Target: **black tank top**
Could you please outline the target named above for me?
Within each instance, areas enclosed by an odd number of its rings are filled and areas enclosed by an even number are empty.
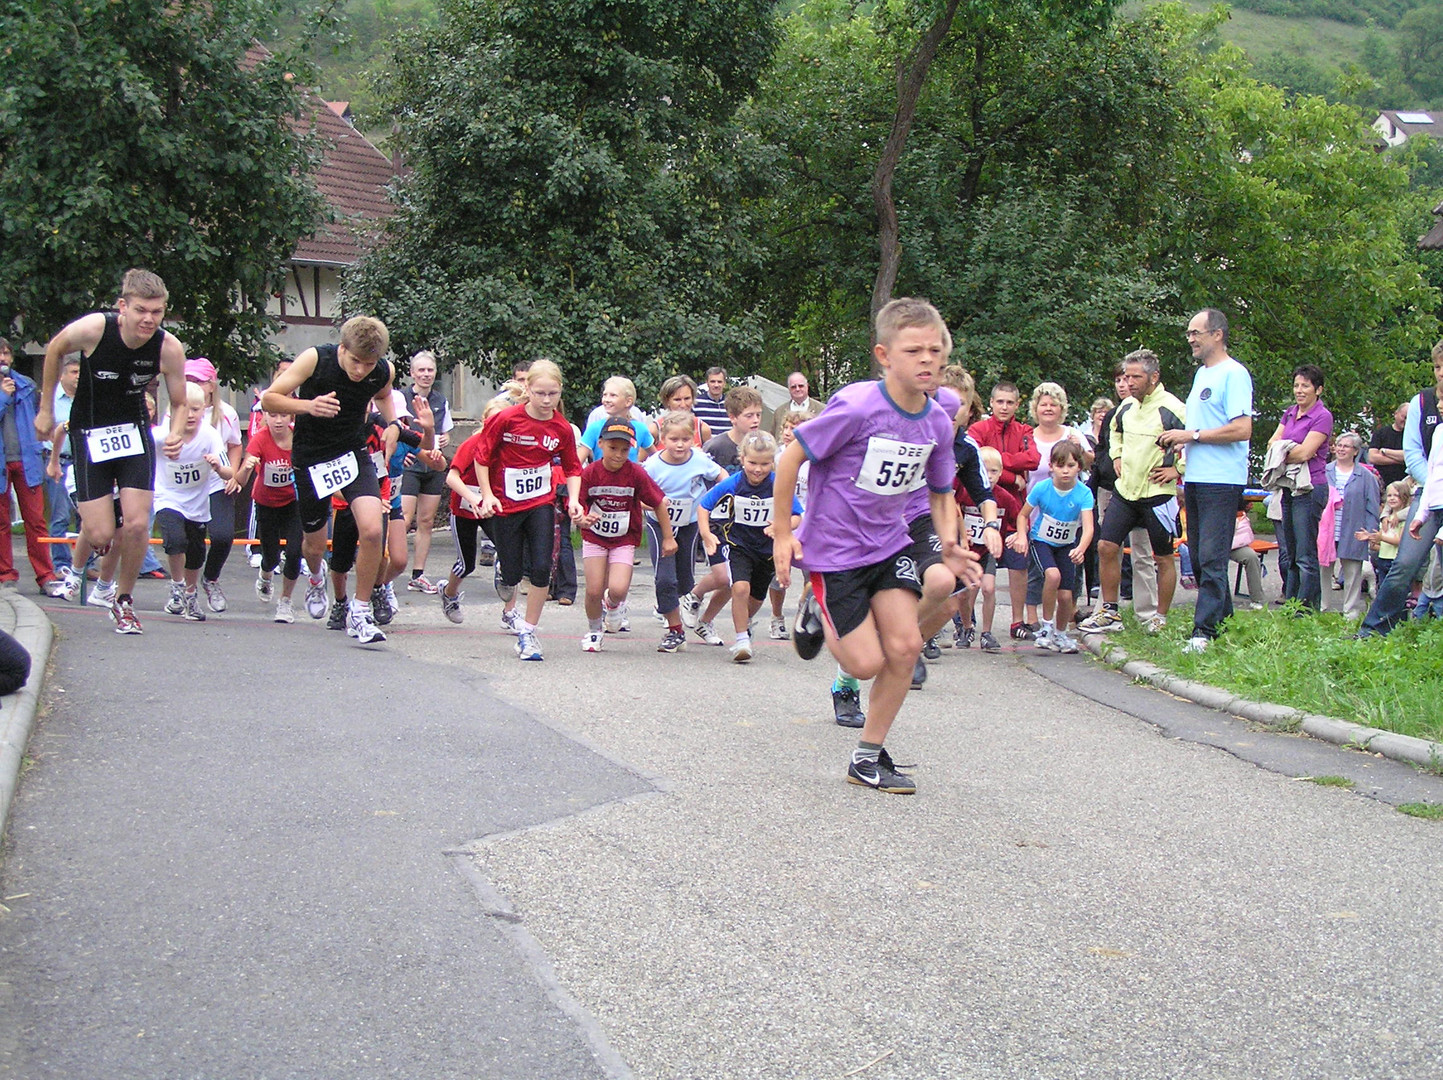
[[[146,387],[160,374],[160,359],[165,330],[159,330],[138,349],[130,349],[122,342],[117,313],[107,313],[105,329],[101,340],[90,354],[82,357],[79,381],[71,415],[71,430],[82,430],[126,423],[138,423],[143,430],[149,430],[149,420],[144,397]]]
[[[337,345],[322,345],[317,347],[318,358],[314,372],[298,388],[297,397],[308,401],[335,391],[341,410],[335,417],[323,418],[302,414],[296,415],[293,443],[293,458],[297,463],[314,464],[326,461],[348,452],[364,449],[367,436],[366,425],[372,399],[391,379],[391,366],[384,358],[360,381],[353,381],[340,366]]]

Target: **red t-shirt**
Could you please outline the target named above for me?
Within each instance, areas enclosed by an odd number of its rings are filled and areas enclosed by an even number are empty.
[[[955,496],[962,514],[963,533],[971,547],[979,554],[985,550],[981,534],[982,518],[965,486],[959,481],[954,482]],[[1004,540],[1015,531],[1017,516],[1021,508],[1021,503],[1013,493],[999,483],[992,487],[992,495],[997,507],[998,519],[1001,526],[1001,534]]]
[[[581,474],[579,500],[585,512],[599,511],[603,516],[594,525],[580,529],[583,540],[608,548],[641,544],[643,525],[642,505],[657,507],[665,497],[664,492],[639,464],[628,460],[615,472],[608,470],[602,461],[598,460],[587,465]]]
[[[252,498],[256,504],[271,507],[284,507],[295,501],[297,497],[294,480],[291,450],[279,447],[268,427],[264,427],[250,436],[246,453],[259,459],[254,475]]]
[[[479,483],[476,470],[478,449],[481,445],[482,430],[478,430],[464,441],[457,450],[451,461],[450,468],[457,471],[462,482],[472,488],[477,488]],[[450,508],[453,515],[475,520],[475,516],[453,489],[450,493]]]
[[[492,492],[500,502],[502,515],[522,512],[547,503],[553,498],[552,458],[558,456],[564,477],[578,476],[581,471],[572,425],[557,411],[545,422],[531,417],[524,402],[502,410],[487,420],[480,433],[480,445],[476,452],[477,464],[488,468]]]

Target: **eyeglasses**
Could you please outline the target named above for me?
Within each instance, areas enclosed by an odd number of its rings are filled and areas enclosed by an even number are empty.
[[[1185,338],[1190,339],[1201,337],[1207,334],[1217,332],[1210,330],[1198,330],[1189,328],[1185,332]]]

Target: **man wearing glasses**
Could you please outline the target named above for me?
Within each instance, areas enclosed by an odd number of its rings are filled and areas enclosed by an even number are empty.
[[[1160,448],[1179,448],[1185,456],[1187,477],[1184,489],[1188,542],[1198,587],[1193,632],[1185,651],[1202,652],[1217,635],[1220,623],[1232,613],[1231,592],[1228,581],[1228,562],[1238,505],[1247,483],[1249,442],[1252,432],[1252,380],[1246,368],[1228,354],[1228,325],[1226,317],[1217,309],[1204,309],[1191,318],[1185,334],[1195,360],[1200,363],[1186,406],[1185,428],[1162,432],[1157,441]]]
[[[788,403],[775,411],[771,428],[773,436],[780,442],[784,422],[789,413],[797,415],[801,421],[818,415],[823,409],[823,403],[810,397],[808,380],[802,372],[793,372],[788,376],[787,386],[790,397]]]

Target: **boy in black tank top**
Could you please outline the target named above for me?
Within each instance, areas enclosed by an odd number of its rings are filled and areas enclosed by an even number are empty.
[[[81,532],[90,546],[101,551],[119,536],[120,561],[111,611],[117,633],[140,634],[143,630],[135,615],[131,595],[148,542],[155,456],[144,396],[147,385],[158,376],[163,377],[171,403],[171,429],[161,449],[167,458],[177,458],[184,440],[185,409],[184,346],[161,327],[169,295],[163,280],[149,271],[133,269],[125,274],[116,313],[91,313],[67,325],[47,344],[40,401],[35,422],[37,433],[46,440],[54,437],[53,400],[64,355],[82,352],[81,372],[69,426]],[[119,488],[122,523],[117,529],[112,492]]]
[[[341,495],[349,503],[359,534],[356,568],[357,584],[347,615],[347,633],[363,644],[385,640],[385,634],[374,624],[370,593],[379,568],[385,516],[375,462],[366,451],[366,418],[374,408],[388,425],[396,420],[391,394],[393,375],[391,365],[382,358],[390,345],[385,324],[372,317],[355,317],[342,325],[340,345],[325,345],[303,351],[261,396],[264,410],[296,416],[292,453],[304,541],[303,550],[311,575],[306,595],[306,609],[313,619],[323,618],[327,609],[323,559],[332,495]]]

